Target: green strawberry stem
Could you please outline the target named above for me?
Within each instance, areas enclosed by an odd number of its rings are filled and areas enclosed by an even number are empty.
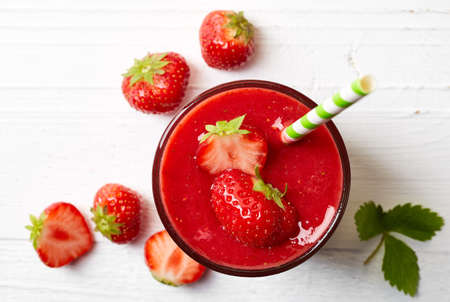
[[[385,233],[383,233],[383,234],[380,241],[376,247],[372,252],[367,258],[364,262],[363,264],[366,265],[371,261],[373,257],[377,254],[381,247],[384,242],[385,238]]]
[[[255,167],[255,174],[253,190],[259,192],[263,193],[268,200],[273,200],[281,209],[285,210],[285,208],[283,204],[281,199],[286,195],[287,191],[287,182],[285,185],[285,189],[283,193],[282,193],[276,188],[275,188],[270,184],[266,184],[263,180],[261,176],[259,170],[259,166]]]
[[[240,129],[246,114],[235,118],[229,121],[224,120],[222,121],[217,121],[215,126],[209,124],[205,126],[207,133],[201,136],[200,140],[199,138],[200,143],[204,142],[208,138],[213,135],[223,136],[235,134],[247,134],[251,132],[244,129]]]
[[[45,213],[43,213],[38,217],[40,218],[36,218],[34,215],[30,215],[30,217],[31,225],[27,225],[25,228],[31,232],[30,235],[30,239],[32,242],[34,248],[37,249],[37,240],[39,239],[43,226],[46,217]]]
[[[92,219],[96,226],[94,231],[98,231],[110,240],[112,235],[121,235],[120,227],[124,224],[116,222],[116,216],[114,215],[108,214],[107,206],[103,206],[98,205],[95,209],[91,207],[91,211],[94,216]]]
[[[253,26],[244,16],[243,11],[241,11],[237,13],[234,12],[225,16],[229,19],[229,22],[224,26],[233,30],[234,30],[234,38],[237,38],[242,35],[246,44],[252,39],[254,32]]]
[[[131,77],[129,86],[133,86],[137,82],[143,79],[145,81],[152,85],[153,85],[153,78],[156,73],[161,75],[166,72],[162,68],[171,62],[161,60],[168,54],[166,53],[161,54],[155,54],[147,56],[140,60],[136,59],[134,65],[122,76],[127,77]]]
[[[156,275],[155,273],[151,272],[152,275],[154,279],[162,283],[163,284],[175,287],[181,286],[180,285],[173,282],[167,279],[165,279]]]

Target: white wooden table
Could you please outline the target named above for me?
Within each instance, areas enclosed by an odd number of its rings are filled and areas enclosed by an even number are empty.
[[[382,279],[380,255],[366,268],[362,262],[375,245],[375,240],[363,244],[358,240],[352,217],[362,202],[372,199],[388,208],[399,202],[421,203],[437,211],[450,223],[450,4],[448,0],[434,1],[401,0],[357,1],[259,1],[195,1],[45,0],[1,0],[0,6],[0,301],[243,301],[322,301],[336,299],[344,301],[410,301],[407,297],[393,289]],[[378,91],[335,119],[349,150],[353,178],[350,201],[344,218],[333,237],[322,250],[306,263],[285,273],[270,277],[246,279],[209,272],[201,282],[184,288],[170,288],[153,280],[144,263],[143,244],[148,235],[162,228],[152,200],[151,175],[153,156],[158,140],[172,116],[144,115],[131,109],[120,92],[121,74],[131,65],[133,57],[142,57],[146,51],[177,51],[188,59],[192,75],[185,102],[205,89],[227,81],[252,78],[276,81],[290,86],[319,101],[361,73],[372,72],[378,79]],[[73,265],[58,269],[49,269],[40,262],[27,238],[28,213],[38,214],[50,203],[62,200],[74,203],[87,215],[96,190],[106,182],[119,182],[134,188],[148,199],[150,216],[137,242],[126,246],[113,245],[97,234],[95,249]],[[241,71],[224,72],[208,68],[200,56],[198,29],[203,17],[211,10],[220,8],[242,9],[257,28],[257,53],[253,61]],[[431,242],[421,243],[406,239],[418,254],[422,277],[417,301],[444,301],[450,296],[450,231],[446,225]]]

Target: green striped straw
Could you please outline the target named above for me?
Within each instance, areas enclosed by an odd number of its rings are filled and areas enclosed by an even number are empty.
[[[322,103],[297,120],[282,131],[281,138],[284,143],[291,143],[299,140],[306,135],[311,132],[319,126],[327,122],[332,118],[374,90],[375,86],[375,81],[372,76],[366,75],[352,82],[349,86],[345,87],[331,97],[327,99]]]

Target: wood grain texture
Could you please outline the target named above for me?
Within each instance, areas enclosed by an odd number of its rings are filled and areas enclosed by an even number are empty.
[[[380,254],[368,267],[361,264],[376,244],[375,240],[363,244],[358,240],[352,217],[362,202],[372,199],[389,208],[399,202],[420,203],[437,211],[448,221],[450,215],[450,153],[450,62],[450,4],[444,0],[428,1],[412,0],[386,1],[285,1],[274,6],[273,1],[227,1],[227,7],[245,10],[247,16],[256,26],[257,52],[252,61],[240,71],[224,72],[208,68],[201,58],[197,37],[199,24],[208,11],[224,7],[222,2],[204,0],[193,3],[184,1],[112,0],[28,0],[0,1],[0,219],[0,301],[129,301],[222,301],[237,300],[327,301],[336,298],[348,301],[406,301],[410,299],[393,289],[382,279]],[[253,279],[236,278],[211,272],[199,283],[185,288],[170,288],[153,281],[144,263],[142,246],[146,236],[162,228],[152,200],[151,175],[153,155],[161,134],[173,115],[148,116],[131,110],[120,92],[121,75],[136,57],[142,57],[147,51],[175,50],[185,56],[191,67],[191,79],[185,103],[204,90],[222,82],[252,78],[276,81],[295,88],[318,102],[361,73],[372,72],[377,78],[378,90],[334,119],[347,145],[352,169],[352,186],[348,208],[339,227],[324,249],[305,264],[280,275]],[[27,239],[28,235],[23,226],[27,223],[28,213],[38,213],[50,203],[61,200],[75,203],[86,216],[95,192],[105,182],[123,183],[141,192],[146,200],[146,215],[142,234],[136,242],[127,246],[112,245],[96,234],[96,245],[92,253],[66,268],[50,270],[40,263]],[[432,241],[423,243],[405,239],[417,251],[422,276],[417,301],[443,301],[449,296],[450,264],[450,231],[445,227]]]
[[[297,268],[279,275],[260,278],[245,278],[227,276],[209,272],[205,276],[198,284],[181,288],[172,288],[155,282],[145,266],[140,242],[127,247],[115,246],[105,242],[97,243],[90,256],[81,258],[76,264],[56,270],[44,267],[35,256],[28,243],[22,240],[14,241],[0,241],[0,246],[4,255],[0,261],[2,269],[9,277],[0,279],[0,288],[7,301],[62,301],[78,301],[86,299],[90,301],[109,301],[113,300],[124,301],[134,300],[139,301],[247,301],[272,301],[276,298],[282,301],[297,301],[305,299],[312,301],[328,301],[337,297],[352,301],[377,300],[410,301],[410,298],[397,293],[384,282],[379,266],[375,263],[380,261],[382,257],[377,257],[372,265],[365,267],[361,263],[369,249],[334,249],[326,247],[306,263]],[[432,269],[434,263],[447,261],[448,252],[425,252],[418,252],[422,277],[419,300],[426,299],[426,293],[445,293],[450,268],[444,265],[438,272]],[[20,263],[11,263],[6,257],[20,259]],[[128,259],[121,263],[116,259]]]

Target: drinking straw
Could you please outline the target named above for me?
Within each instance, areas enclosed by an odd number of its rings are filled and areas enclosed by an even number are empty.
[[[332,118],[374,90],[375,86],[375,81],[373,77],[369,75],[366,75],[354,81],[349,86],[345,87],[331,97],[327,99],[321,104],[311,110],[282,131],[281,136],[282,141],[287,144],[297,141],[321,125],[327,122]]]

